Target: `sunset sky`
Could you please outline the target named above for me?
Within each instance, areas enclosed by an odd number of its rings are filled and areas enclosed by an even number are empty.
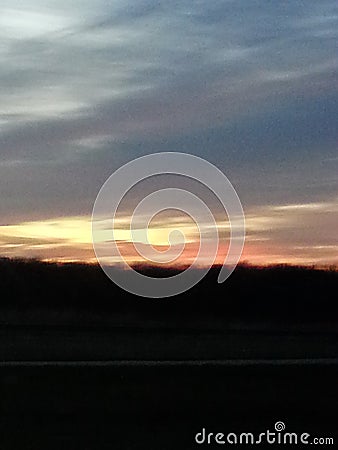
[[[246,216],[247,236],[242,260],[257,264],[280,263],[338,265],[338,4],[336,0],[277,1],[259,0],[203,0],[193,1],[118,0],[110,2],[98,0],[2,0],[0,7],[0,257],[28,257],[65,261],[95,261],[91,240],[91,213],[96,196],[108,176],[123,164],[137,157],[155,152],[180,151],[203,157],[223,170],[238,192]],[[152,245],[165,248],[170,230],[180,229],[187,238],[187,260],[197,245],[196,226],[186,217],[176,214],[154,220],[149,238]],[[139,260],[130,247],[131,236],[127,229],[129,211],[127,206],[120,215],[116,236],[131,262]],[[135,195],[142,197],[150,186],[141,187]],[[219,220],[219,230],[227,232],[227,224]]]

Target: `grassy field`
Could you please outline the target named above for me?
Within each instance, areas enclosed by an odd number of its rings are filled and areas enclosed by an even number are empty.
[[[1,303],[0,338],[0,379],[1,393],[0,449],[135,449],[188,449],[198,447],[193,438],[203,427],[212,432],[261,432],[273,428],[276,421],[284,421],[288,431],[308,432],[311,436],[335,437],[338,400],[338,340],[336,291],[338,286],[338,274],[334,272],[291,267],[259,268],[239,267],[225,285],[216,284],[217,269],[213,270],[200,284],[182,296],[166,300],[151,300],[139,299],[121,291],[112,284],[96,266],[47,264],[35,262],[0,260]]]
[[[7,367],[0,370],[1,387],[1,423],[0,446],[5,449],[131,449],[192,449],[200,447],[211,448],[210,444],[197,446],[193,437],[204,428],[212,432],[252,432],[258,434],[268,429],[273,431],[275,422],[283,421],[288,432],[307,432],[313,437],[334,437],[337,443],[338,367],[326,365],[286,365],[219,366],[188,366],[110,366],[102,367],[90,365],[85,366]],[[286,445],[281,448],[296,448]]]

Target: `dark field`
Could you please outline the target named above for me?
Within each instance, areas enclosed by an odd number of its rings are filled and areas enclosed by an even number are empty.
[[[338,392],[337,386],[338,366],[304,366],[300,364],[295,366],[190,366],[90,367],[8,367],[1,370],[2,393],[1,448],[10,449],[127,449],[139,448],[150,449],[165,449],[210,447],[194,444],[194,435],[204,427],[213,432],[260,432],[273,429],[275,421],[283,421],[288,431],[308,432],[312,436],[336,437]]]
[[[193,436],[204,427],[210,432],[262,432],[268,429],[273,430],[275,421],[284,421],[287,431],[308,432],[311,436],[335,437],[337,431],[338,385],[338,355],[337,298],[338,276],[337,272],[285,267],[264,269],[239,267],[224,285],[216,284],[217,268],[197,286],[183,295],[167,300],[138,299],[116,288],[97,267],[78,265],[51,265],[2,260],[0,264],[1,308],[0,342],[1,418],[0,449],[95,449],[108,448],[183,449],[213,446],[195,444]],[[202,293],[198,301],[197,291]]]

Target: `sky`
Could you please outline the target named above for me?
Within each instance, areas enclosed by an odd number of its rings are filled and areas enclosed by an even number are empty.
[[[204,158],[216,165],[226,174],[238,193],[246,216],[247,236],[242,259],[254,264],[285,263],[328,265],[338,265],[338,150],[338,3],[334,0],[294,0],[279,2],[265,0],[127,1],[2,0],[0,9],[0,256],[29,257],[67,261],[95,261],[91,241],[90,218],[95,199],[102,185],[113,171],[134,158],[151,153],[169,151],[187,152]],[[168,224],[165,218],[154,223],[150,242],[156,246],[166,245],[169,231],[177,227],[185,232],[190,246],[195,247],[195,229],[189,221],[177,216]],[[119,238],[133,261],[136,257],[127,249],[130,239],[122,216]]]

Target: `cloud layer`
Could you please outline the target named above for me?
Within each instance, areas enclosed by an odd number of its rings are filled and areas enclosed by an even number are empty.
[[[161,151],[183,151],[203,156],[220,167],[236,187],[247,211],[279,204],[325,203],[335,201],[337,194],[337,173],[338,59],[337,54],[338,6],[335,0],[271,2],[267,0],[171,2],[149,0],[105,2],[101,0],[68,2],[52,0],[4,0],[0,7],[0,189],[2,196],[0,207],[1,225],[15,224],[54,217],[88,216],[98,191],[107,177],[123,163],[143,154]],[[327,226],[333,221],[327,213]]]

